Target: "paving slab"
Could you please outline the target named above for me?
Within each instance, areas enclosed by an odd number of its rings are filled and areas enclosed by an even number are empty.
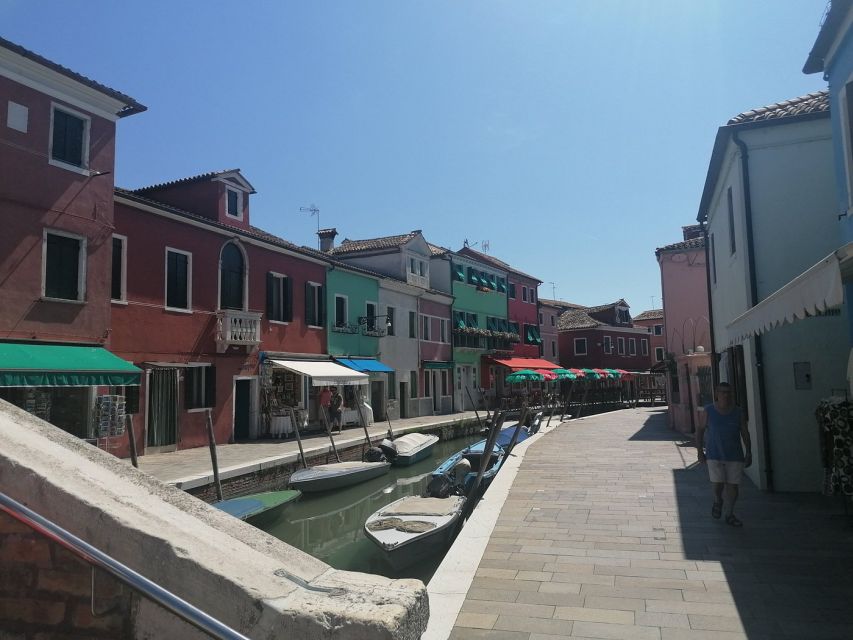
[[[738,530],[710,517],[710,489],[705,468],[695,463],[693,444],[666,427],[665,408],[638,408],[618,411],[560,424],[527,447],[503,500],[491,527],[477,529],[477,536],[489,536],[470,573],[475,576],[467,594],[432,602],[431,616],[458,615],[455,626],[440,637],[542,640],[573,638],[674,640],[792,638],[853,638],[853,614],[849,604],[853,589],[853,523],[837,500],[811,494],[766,494],[744,481],[737,512],[746,525]],[[489,629],[471,629],[473,622],[496,617]]]

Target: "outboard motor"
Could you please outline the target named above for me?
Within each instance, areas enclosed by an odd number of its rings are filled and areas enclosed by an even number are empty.
[[[379,445],[379,449],[383,452],[387,460],[392,461],[397,457],[397,450],[395,445],[392,440],[385,438],[387,439],[383,439]]]
[[[366,452],[364,458],[365,462],[382,462],[386,461],[386,459],[382,449],[378,447],[370,447]]]
[[[452,495],[454,486],[451,480],[445,474],[440,474],[432,476],[432,477],[426,488],[426,497],[442,498],[446,498]]]

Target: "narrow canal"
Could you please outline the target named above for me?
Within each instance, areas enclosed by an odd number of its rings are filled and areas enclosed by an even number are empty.
[[[368,517],[379,508],[401,497],[422,494],[433,470],[451,454],[482,438],[479,435],[438,442],[431,457],[409,467],[392,467],[389,473],[379,478],[338,491],[315,494],[304,494],[298,501],[279,511],[275,519],[262,519],[252,523],[268,533],[320,559],[338,569],[375,573],[391,577],[412,577],[428,581],[444,557],[439,556],[427,562],[409,568],[402,572],[395,572],[385,563],[381,551],[364,536],[363,526]]]

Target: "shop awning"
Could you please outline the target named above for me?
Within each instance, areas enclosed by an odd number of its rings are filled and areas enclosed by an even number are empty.
[[[394,373],[394,370],[375,359],[354,359],[336,358],[336,362],[356,371],[367,372]]]
[[[422,363],[422,367],[427,370],[436,369],[453,369],[453,361],[428,361],[424,360]]]
[[[47,387],[70,386],[139,386],[141,369],[100,347],[9,343],[0,343],[0,387],[21,387],[34,386]]]
[[[543,359],[533,358],[529,358],[519,357],[521,358],[497,359],[492,359],[496,363],[514,370],[531,369],[533,370],[542,369],[552,370],[560,367],[560,365],[554,363]]]
[[[269,361],[274,365],[301,375],[310,377],[312,386],[341,386],[367,384],[369,380],[369,376],[328,360],[322,361],[282,360],[273,359]]]
[[[842,304],[844,299],[843,280],[853,275],[853,241],[832,253],[789,282],[743,314],[733,320],[727,327],[729,344],[736,344],[752,336],[766,332],[786,323],[790,323],[815,315]]]

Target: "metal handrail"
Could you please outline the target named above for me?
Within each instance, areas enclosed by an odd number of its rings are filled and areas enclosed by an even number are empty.
[[[145,577],[5,494],[0,491],[0,510],[45,536],[73,553],[91,565],[100,568],[186,622],[214,638],[225,640],[249,640],[246,636],[236,631]]]

